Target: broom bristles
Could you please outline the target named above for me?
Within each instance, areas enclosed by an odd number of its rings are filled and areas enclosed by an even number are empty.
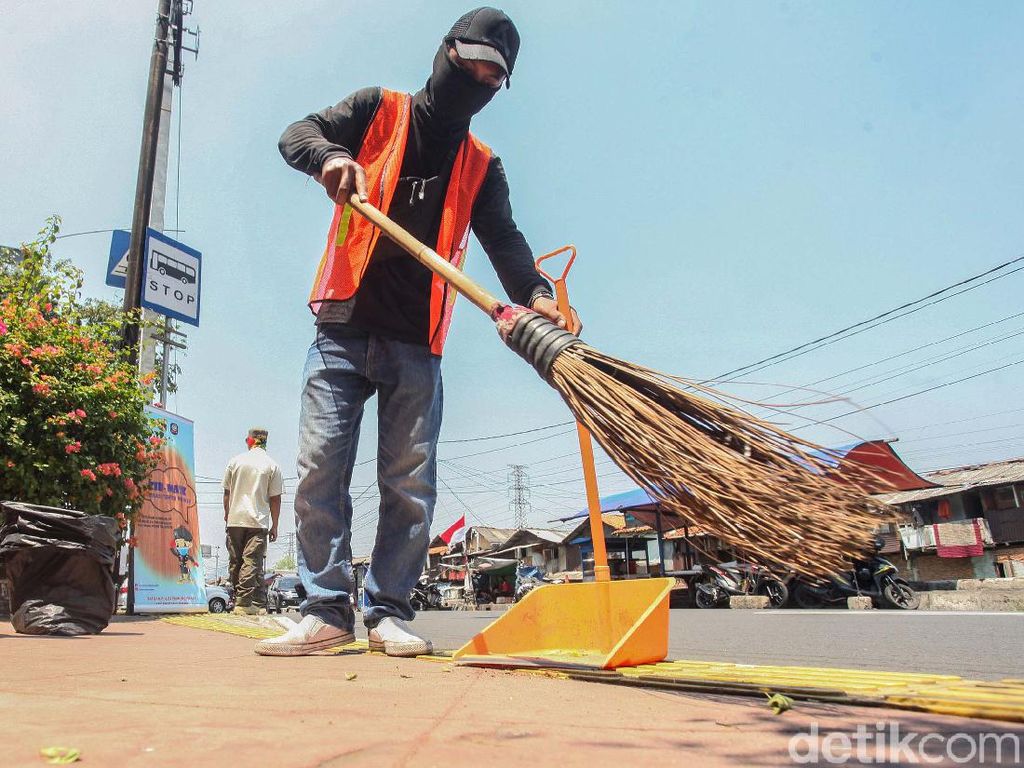
[[[843,482],[830,475],[838,462],[824,449],[724,403],[728,396],[701,385],[610,357],[582,343],[561,351],[552,363],[548,380],[615,463],[669,512],[696,524],[756,562],[788,568],[815,577],[849,568],[849,561],[865,554],[879,524],[895,520],[891,510],[868,498],[867,483],[878,474],[863,466],[852,473],[845,465]],[[671,382],[681,383],[693,391],[685,391]]]

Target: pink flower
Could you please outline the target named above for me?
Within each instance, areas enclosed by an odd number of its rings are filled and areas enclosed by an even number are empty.
[[[45,344],[31,350],[28,356],[39,359],[43,359],[58,356],[61,352],[60,348],[51,344]]]
[[[68,454],[73,454],[81,452],[81,444],[78,440],[74,442],[70,443],[65,446],[65,452]]]
[[[150,436],[149,441],[151,445],[155,446],[159,446],[162,442],[160,438],[156,436]]]
[[[3,320],[0,320],[0,336],[6,335],[8,332],[8,328],[6,324]]]
[[[87,417],[87,412],[80,408],[74,411],[74,413],[79,419],[83,419]]]
[[[88,469],[82,469],[80,472],[81,476],[92,481],[96,481],[96,475],[92,470]]]
[[[117,418],[119,414],[115,411],[110,410],[112,411],[108,411],[108,417],[113,420]]]
[[[51,393],[51,389],[49,385],[41,382],[34,385],[32,389],[35,394],[45,397]]]
[[[107,497],[111,497],[114,495],[112,489],[108,488],[105,489],[105,493]]]
[[[44,309],[47,313],[52,312],[53,307],[52,303],[46,303],[44,307]]]
[[[122,471],[118,463],[105,463],[99,465],[97,468],[100,473],[106,476],[121,476]]]

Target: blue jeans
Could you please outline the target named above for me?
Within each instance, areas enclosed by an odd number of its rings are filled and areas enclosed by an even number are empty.
[[[364,624],[372,628],[385,617],[414,618],[409,596],[425,564],[436,494],[436,448],[442,417],[441,361],[427,347],[386,339],[340,324],[319,325],[305,364],[299,433],[298,482],[294,505],[298,546],[298,571],[307,595],[299,610],[304,615],[314,614],[330,625],[349,631],[354,627],[354,584],[351,561],[352,498],[349,492],[364,405],[369,396],[378,393],[378,443],[377,474],[380,502],[376,539],[363,589],[368,604],[363,613]]]

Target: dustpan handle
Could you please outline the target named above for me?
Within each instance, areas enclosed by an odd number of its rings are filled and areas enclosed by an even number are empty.
[[[371,204],[360,201],[357,194],[352,194],[349,199],[349,204],[404,250],[435,274],[441,277],[460,293],[493,318],[504,304],[429,247],[421,242]]]
[[[596,582],[609,582],[610,577],[601,511],[601,506],[591,434],[583,424],[576,421],[591,532],[591,539],[594,551],[594,574]],[[554,284],[559,310],[572,326],[569,330],[578,335],[581,325],[573,315],[569,299],[566,279],[578,253],[574,245],[568,245],[537,258],[535,265],[539,273]],[[561,274],[557,277],[546,272],[541,265],[548,260],[566,252],[570,254]]]
[[[573,317],[568,295],[566,279],[577,255],[575,246],[570,244],[537,258],[535,264],[538,272],[553,283],[557,302],[558,310],[571,326],[568,330],[577,335],[582,327],[577,318]],[[544,270],[541,265],[545,261],[568,251],[569,257],[560,276],[555,277]]]

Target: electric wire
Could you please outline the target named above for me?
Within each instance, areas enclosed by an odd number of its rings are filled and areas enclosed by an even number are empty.
[[[1024,260],[1022,255],[977,274],[916,299],[841,329],[746,365],[735,368],[703,383],[708,384],[719,384],[730,381],[729,377],[745,376],[814,351],[828,345],[874,328],[985,285],[995,280],[1004,278],[1024,269],[1023,266],[946,296],[941,295],[967,285]]]

